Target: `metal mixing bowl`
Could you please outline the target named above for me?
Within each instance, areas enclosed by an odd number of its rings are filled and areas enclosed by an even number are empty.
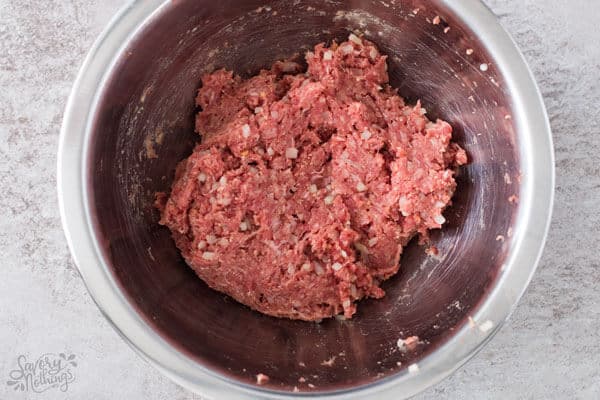
[[[542,99],[522,56],[490,11],[478,0],[353,0],[261,1],[145,0],[134,2],[121,11],[90,52],[76,82],[65,115],[60,141],[58,179],[61,213],[71,251],[93,298],[117,330],[142,356],[180,385],[215,398],[272,399],[319,395],[330,399],[367,398],[397,399],[411,396],[445,377],[477,352],[509,315],[534,273],[550,220],[554,180],[551,134]],[[455,127],[455,139],[469,152],[470,164],[460,170],[454,204],[445,214],[448,224],[431,235],[440,255],[428,256],[422,247],[412,242],[403,254],[401,273],[384,284],[385,299],[361,301],[357,315],[351,321],[326,320],[319,324],[271,318],[257,313],[208,288],[183,262],[167,230],[157,224],[158,214],[152,205],[155,192],[169,189],[176,163],[188,155],[198,137],[194,132],[194,98],[202,74],[224,66],[246,76],[323,41],[343,40],[351,30],[358,30],[388,54],[391,82],[409,100],[421,99],[431,118],[442,117]],[[396,340],[415,335],[423,341],[413,350],[401,352]],[[258,372],[270,376],[268,384],[256,385]]]

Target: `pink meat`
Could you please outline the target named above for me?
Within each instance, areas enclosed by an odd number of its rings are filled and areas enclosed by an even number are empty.
[[[196,101],[202,110],[197,116],[196,129],[203,139],[190,156],[179,164],[170,195],[163,194],[156,200],[162,215],[160,223],[168,227],[187,262],[208,285],[265,314],[304,320],[316,320],[342,313],[349,318],[356,312],[356,300],[367,297],[379,298],[385,295],[379,283],[397,273],[403,247],[418,233],[425,238],[429,229],[440,228],[444,222],[443,211],[450,202],[455,188],[454,169],[467,162],[464,150],[451,141],[453,128],[443,120],[429,121],[420,105],[410,106],[388,84],[386,59],[371,42],[353,36],[350,41],[327,48],[322,43],[306,54],[308,71],[302,74],[297,64],[282,61],[246,81],[223,69],[205,76]]]

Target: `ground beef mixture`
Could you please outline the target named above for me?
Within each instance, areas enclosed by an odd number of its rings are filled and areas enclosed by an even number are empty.
[[[203,137],[190,156],[179,164],[170,195],[158,194],[157,203],[162,215],[160,223],[169,228],[185,260],[208,285],[265,314],[303,320],[317,320],[339,314],[349,318],[356,312],[356,300],[367,297],[379,298],[385,295],[379,284],[398,272],[402,248],[417,234],[426,236],[429,229],[440,228],[445,221],[441,213],[450,202],[455,189],[454,170],[467,161],[464,150],[451,141],[452,127],[444,120],[430,121],[420,104],[408,105],[388,83],[386,57],[369,41],[350,34],[349,41],[327,47],[322,43],[306,54],[307,70],[292,61],[278,62],[247,81],[224,69],[204,76],[196,101],[201,110],[196,117],[196,130]]]

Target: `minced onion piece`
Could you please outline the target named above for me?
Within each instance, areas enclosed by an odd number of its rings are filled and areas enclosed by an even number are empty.
[[[359,37],[352,33],[349,36],[349,40],[359,45],[362,45],[362,41]]]
[[[206,241],[202,240],[200,241],[199,241],[197,246],[198,250],[203,250],[207,245]]]
[[[371,136],[371,134],[369,130],[364,130],[361,134],[361,138],[364,140],[369,140]]]
[[[332,264],[332,268],[334,271],[338,271],[342,268],[342,264],[341,264],[337,262]]]
[[[362,182],[359,182],[356,187],[357,191],[359,192],[363,192],[367,190],[367,186]]]
[[[230,205],[232,201],[231,198],[225,197],[218,199],[218,204],[225,206],[226,206]]]
[[[205,173],[201,172],[200,174],[199,172],[198,178],[197,176],[198,181],[202,183],[206,181],[207,179],[207,177]]]
[[[372,60],[375,60],[378,54],[377,50],[373,47],[374,48],[371,48],[369,55]]]
[[[438,224],[441,225],[445,223],[446,221],[446,219],[441,215],[437,215],[434,217],[434,221]]]
[[[357,294],[358,295],[356,286],[353,283],[350,287],[350,293],[353,298],[357,298]]]
[[[250,135],[250,126],[248,124],[244,124],[242,128],[242,134],[244,138],[248,138]]]
[[[334,201],[334,197],[333,195],[329,195],[324,198],[324,203],[327,205],[331,205]]]
[[[213,260],[215,257],[216,256],[214,252],[208,252],[208,251],[203,253],[202,258],[205,260]]]
[[[292,148],[287,148],[285,154],[286,158],[291,159],[296,159],[298,156],[298,149],[294,147],[290,147]]]
[[[216,243],[218,239],[215,235],[211,234],[208,234],[206,237],[206,242],[211,245]]]
[[[328,61],[332,60],[333,58],[333,52],[330,50],[328,50],[324,52],[323,56],[323,60]]]
[[[319,262],[314,262],[314,266],[316,274],[320,276],[321,275],[323,275],[325,271]]]
[[[407,216],[409,215],[407,208],[408,207],[410,203],[409,199],[405,196],[401,196],[399,199],[399,208],[401,212],[402,215],[406,217]]]
[[[406,350],[406,346],[403,339],[401,338],[400,337],[397,341],[397,347],[401,350],[399,351],[405,352]]]
[[[350,45],[345,45],[340,48],[343,54],[349,54],[353,52],[353,47]]]

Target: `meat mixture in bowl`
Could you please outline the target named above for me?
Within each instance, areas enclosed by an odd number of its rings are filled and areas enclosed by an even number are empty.
[[[348,41],[327,47],[322,43],[306,54],[307,70],[292,61],[277,62],[270,68],[247,80],[223,69],[204,76],[196,101],[201,110],[196,117],[196,130],[203,137],[190,156],[179,164],[170,194],[158,193],[157,204],[161,212],[161,223],[171,230],[177,246],[190,267],[211,287],[258,311],[272,316],[306,320],[316,320],[340,314],[349,319],[356,311],[356,301],[366,297],[380,298],[385,295],[379,284],[398,272],[402,248],[416,235],[426,236],[429,229],[441,228],[445,221],[442,212],[450,203],[455,187],[454,170],[467,161],[465,151],[452,141],[452,127],[443,120],[430,121],[420,104],[408,105],[388,83],[386,58],[373,43],[351,34]]]

